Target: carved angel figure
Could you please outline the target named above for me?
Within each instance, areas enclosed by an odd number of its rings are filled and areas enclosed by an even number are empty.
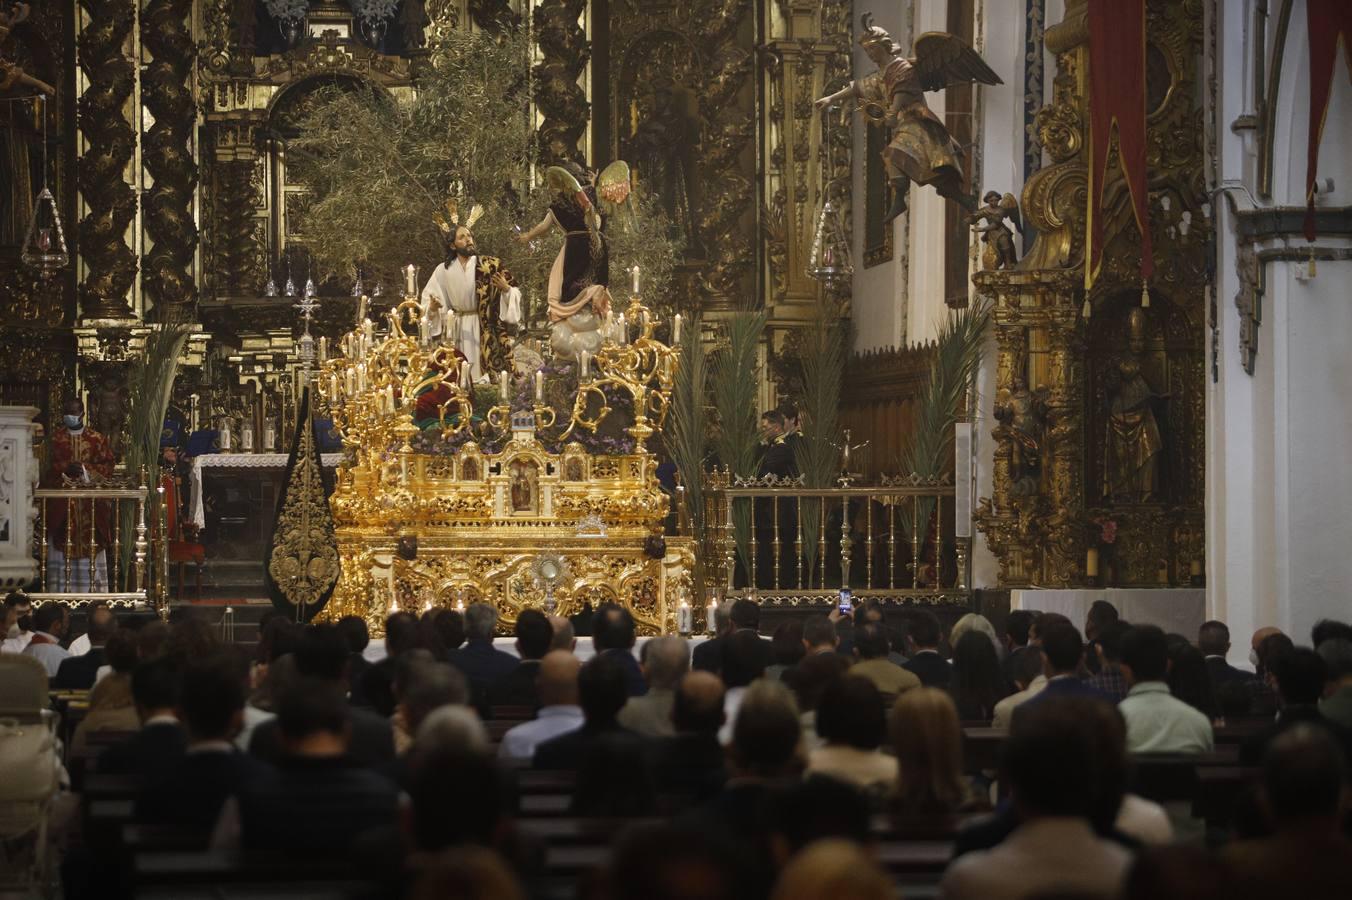
[[[995,191],[988,191],[983,197],[984,205],[968,216],[968,220],[986,245],[982,261],[985,270],[1013,268],[1018,261],[1013,240],[1013,232],[1005,222],[1009,220],[1022,233],[1022,227],[1017,200],[1012,193],[1001,194]]]
[[[583,351],[594,354],[601,344],[600,320],[610,308],[608,248],[598,204],[615,211],[629,203],[630,186],[628,165],[622,161],[614,161],[597,177],[574,163],[550,167],[546,172],[546,181],[552,192],[550,207],[544,218],[528,232],[519,233],[518,240],[527,243],[541,237],[555,226],[564,233],[564,241],[551,269],[547,291],[549,316],[553,327],[551,344],[556,354],[564,359],[575,359]]]
[[[885,220],[890,222],[907,209],[906,197],[911,183],[934,186],[938,193],[972,211],[976,200],[963,192],[964,175],[958,158],[962,150],[941,121],[927,106],[923,93],[970,82],[994,85],[1003,83],[979,55],[954,34],[931,32],[920,35],[913,44],[914,57],[904,57],[886,30],[872,24],[872,15],[867,13],[861,19],[864,31],[859,42],[879,71],[815,102],[819,110],[853,97],[860,101],[856,107],[892,126],[892,138],[882,153],[893,192],[893,201]]]

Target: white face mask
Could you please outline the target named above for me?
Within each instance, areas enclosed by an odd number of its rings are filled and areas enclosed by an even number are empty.
[[[77,415],[70,415],[68,414],[63,416],[63,422],[68,429],[73,431],[81,429],[82,424],[82,417]]]
[[[1249,661],[1254,666],[1255,670],[1259,668],[1260,664],[1259,658],[1256,650],[1251,648],[1249,652]]]

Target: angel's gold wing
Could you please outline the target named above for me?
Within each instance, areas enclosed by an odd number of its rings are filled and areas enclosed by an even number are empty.
[[[629,196],[631,188],[629,164],[622,160],[615,160],[604,168],[598,177],[596,183],[596,187],[598,198],[608,204],[616,206],[625,202]]]
[[[582,188],[575,177],[565,168],[558,166],[549,166],[545,172],[545,182],[552,192],[574,195],[581,192]]]
[[[1000,78],[976,52],[957,36],[943,32],[927,32],[919,36],[914,43],[912,64],[919,76],[923,88],[927,91],[939,91],[952,85],[974,82],[991,85],[1004,84]]]

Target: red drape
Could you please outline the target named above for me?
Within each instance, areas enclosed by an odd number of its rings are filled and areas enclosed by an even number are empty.
[[[1101,268],[1104,241],[1102,199],[1112,129],[1116,126],[1120,159],[1141,237],[1141,274],[1148,281],[1154,269],[1149,224],[1146,160],[1145,0],[1089,0],[1087,11],[1089,38],[1089,130],[1090,158],[1085,288],[1091,287]]]
[[[1352,80],[1352,0],[1307,0],[1307,17],[1310,47],[1310,104],[1306,188],[1307,211],[1304,223],[1304,234],[1307,240],[1313,242],[1316,237],[1314,211],[1314,190],[1322,132],[1329,102],[1340,43],[1348,56],[1349,76]]]

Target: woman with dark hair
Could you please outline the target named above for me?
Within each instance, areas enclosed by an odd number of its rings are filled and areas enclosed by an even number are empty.
[[[881,694],[870,679],[846,674],[831,681],[825,687],[817,711],[817,733],[825,742],[824,746],[810,752],[807,773],[835,777],[870,792],[888,794],[894,790],[897,774],[897,759],[879,752],[888,733]]]
[[[1219,717],[1218,708],[1204,657],[1201,651],[1185,641],[1181,643],[1173,642],[1168,651],[1169,667],[1166,682],[1172,695],[1202,712],[1214,723]]]
[[[989,637],[982,631],[968,630],[958,638],[953,655],[953,678],[949,688],[960,718],[965,721],[989,721],[993,716],[996,703],[1006,696],[1006,683],[997,654]]]
[[[771,639],[771,653],[773,661],[765,670],[765,677],[775,680],[781,680],[785,671],[794,666],[806,655],[806,649],[803,642],[803,625],[799,622],[785,622],[776,629]]]

